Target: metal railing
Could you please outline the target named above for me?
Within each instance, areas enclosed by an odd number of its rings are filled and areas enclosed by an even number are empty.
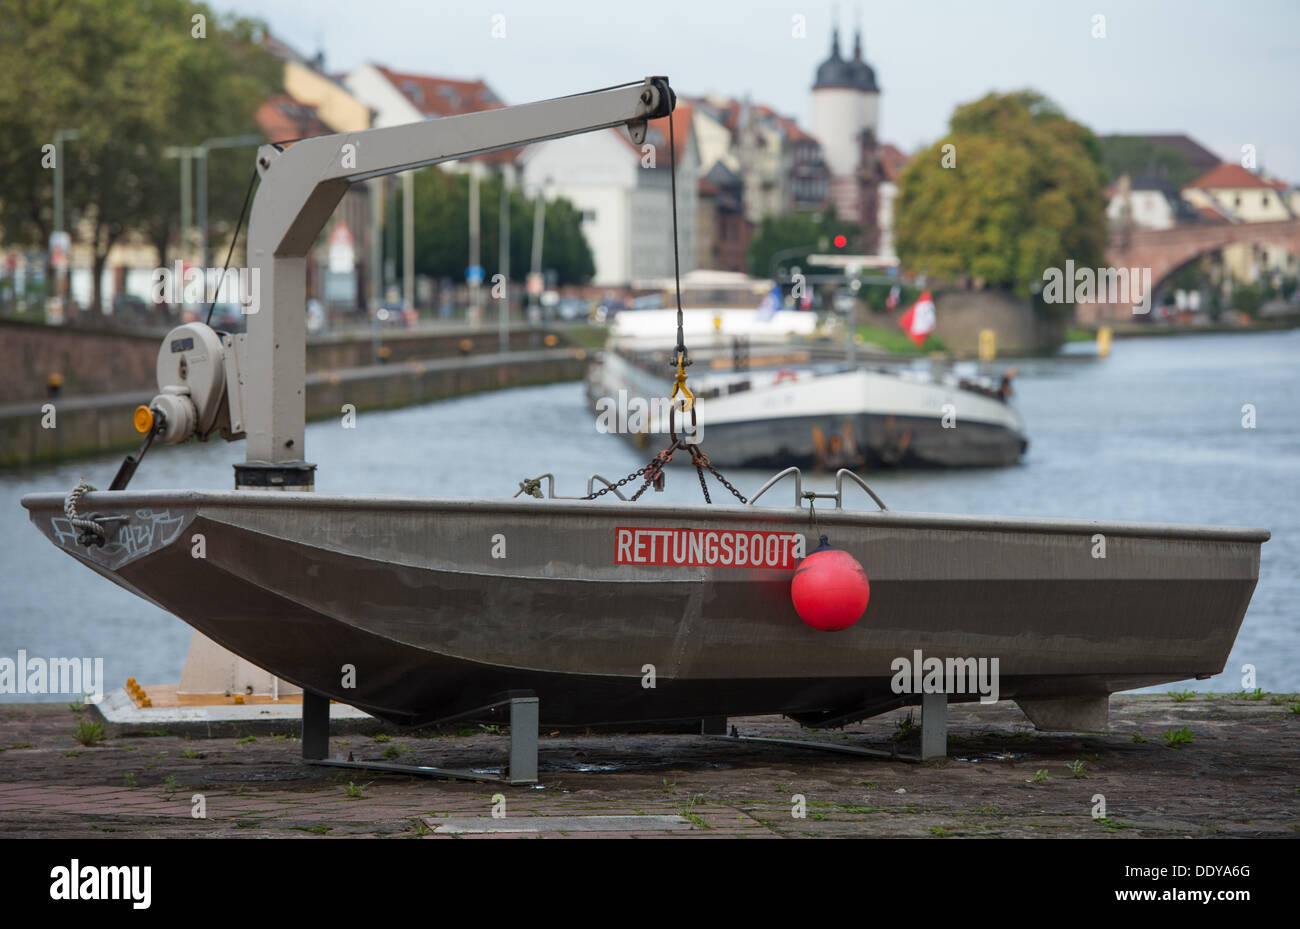
[[[789,467],[780,472],[767,481],[747,502],[751,506],[768,490],[787,476],[793,475],[795,484],[794,505],[800,509],[804,500],[827,499],[835,500],[835,509],[843,509],[843,494],[845,477],[849,478],[861,487],[879,507],[881,511],[887,511],[887,507],[875,492],[855,473],[847,469],[840,469],[836,472],[834,493],[806,492],[802,490],[802,474],[798,467]]]

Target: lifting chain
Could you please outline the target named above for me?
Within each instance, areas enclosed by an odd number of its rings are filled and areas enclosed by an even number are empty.
[[[684,316],[681,297],[676,184],[676,155],[674,119],[671,111],[668,120],[673,236],[674,272],[677,312],[677,340],[670,365],[675,367],[672,391],[669,398],[669,428],[671,443],[644,467],[631,473],[617,482],[587,495],[583,500],[596,499],[629,483],[639,477],[643,479],[642,485],[630,499],[635,502],[652,485],[658,492],[664,488],[664,469],[678,449],[688,451],[699,478],[706,503],[712,503],[704,473],[706,469],[744,505],[746,498],[715,468],[696,442],[688,442],[685,437],[678,438],[675,426],[675,414],[678,409],[691,415],[692,436],[698,435],[696,421],[695,396],[687,384],[687,368],[691,363],[684,336]],[[521,482],[521,491],[534,492],[526,488]]]

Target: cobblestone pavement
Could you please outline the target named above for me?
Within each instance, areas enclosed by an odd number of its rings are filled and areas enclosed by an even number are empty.
[[[1110,733],[1092,736],[1036,732],[1013,704],[951,706],[949,759],[919,764],[687,735],[542,733],[539,788],[423,778],[304,765],[296,735],[203,739],[123,734],[87,748],[73,738],[76,724],[95,715],[60,704],[0,704],[0,837],[222,836],[271,837],[362,836],[468,838],[604,837],[669,838],[876,836],[1300,837],[1300,715],[1295,694],[1250,698],[1197,696],[1180,702],[1165,696],[1113,697]],[[491,772],[505,760],[506,737],[476,727],[442,735],[346,735],[331,739],[334,756],[411,762]],[[907,712],[899,711],[839,730],[811,732],[777,716],[733,721],[743,735],[784,736],[888,749]],[[605,830],[595,816],[645,816]],[[1187,730],[1193,739],[1173,748],[1164,735]],[[522,831],[476,831],[517,825]]]

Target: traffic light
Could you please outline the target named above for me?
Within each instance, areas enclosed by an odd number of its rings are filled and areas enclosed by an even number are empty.
[[[834,246],[838,249],[843,249],[847,244],[847,238],[842,234],[835,235],[833,240]]]

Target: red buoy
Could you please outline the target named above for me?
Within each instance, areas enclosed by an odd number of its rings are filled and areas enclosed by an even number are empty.
[[[831,547],[825,536],[821,536],[819,547],[801,562],[792,580],[791,595],[794,606],[802,621],[822,631],[837,631],[851,626],[864,614],[870,595],[869,581],[860,563],[845,551]]]

